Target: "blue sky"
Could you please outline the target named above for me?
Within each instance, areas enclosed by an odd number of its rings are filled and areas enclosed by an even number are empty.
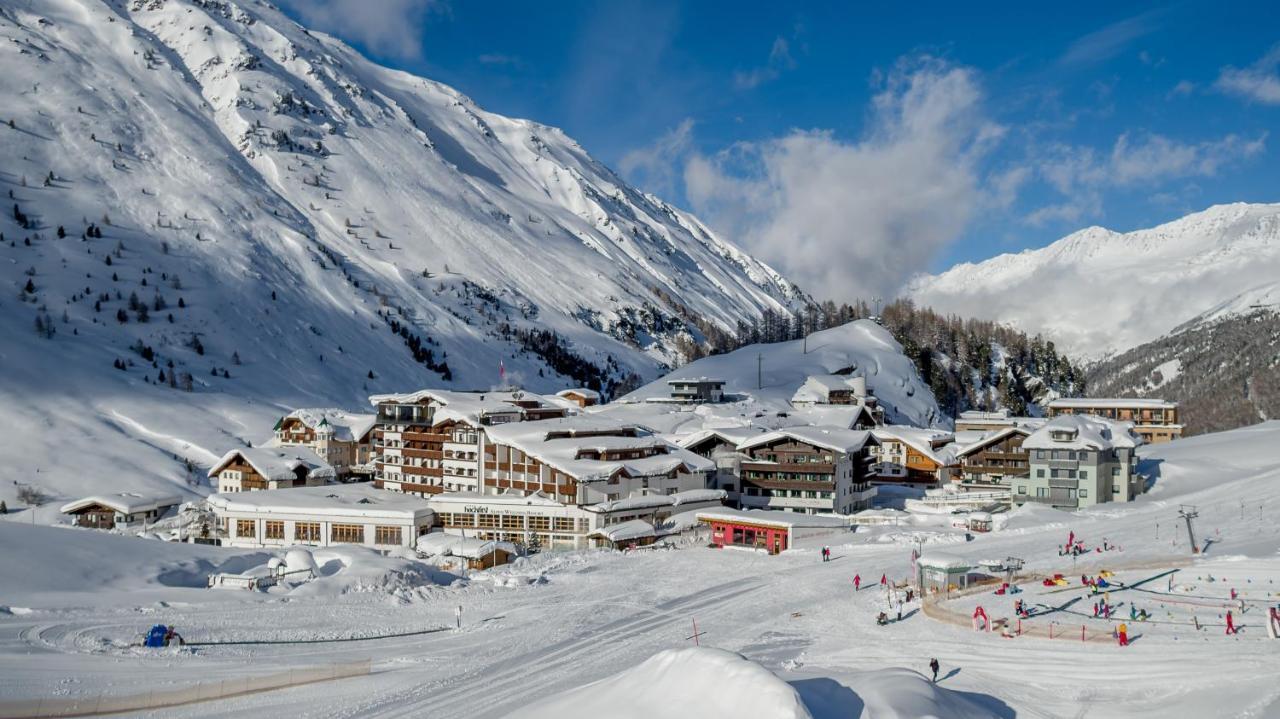
[[[1274,128],[1280,127],[1280,5],[1189,2],[1173,5],[1124,5],[1117,3],[879,4],[853,9],[847,3],[493,2],[298,0],[291,12],[315,28],[334,32],[379,61],[454,85],[489,110],[558,126],[629,180],[699,214],[732,239],[837,297],[838,276],[805,269],[824,260],[871,265],[888,276],[885,292],[908,273],[1042,245],[1083,226],[1098,224],[1121,230],[1148,226],[1224,201],[1280,201],[1280,165]]]

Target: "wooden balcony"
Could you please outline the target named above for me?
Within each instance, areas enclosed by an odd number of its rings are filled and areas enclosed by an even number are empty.
[[[834,464],[828,463],[782,463],[760,462],[742,462],[741,471],[756,471],[782,473],[793,473],[824,474],[829,475],[834,474],[835,468]]]
[[[792,490],[807,491],[820,491],[835,492],[835,483],[830,481],[798,480],[773,480],[751,479],[745,477],[740,480],[744,490],[748,487],[756,487],[762,489]]]

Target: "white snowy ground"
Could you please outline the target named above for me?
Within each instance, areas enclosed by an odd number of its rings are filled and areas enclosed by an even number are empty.
[[[323,716],[577,716],[576,707],[618,706],[609,716],[718,716],[698,708],[735,705],[705,697],[760,696],[758,716],[1248,716],[1280,715],[1280,642],[1266,639],[1262,606],[1280,593],[1280,526],[1272,518],[1280,497],[1280,421],[1143,450],[1160,475],[1153,492],[1136,503],[1073,515],[1044,509],[1018,511],[1004,530],[967,542],[950,530],[888,527],[814,540],[833,545],[835,560],[822,563],[814,546],[776,557],[699,547],[625,554],[598,552],[550,554],[464,582],[408,559],[384,558],[357,549],[317,553],[324,577],[314,583],[263,593],[205,590],[202,575],[217,568],[236,572],[263,563],[269,554],[172,544],[0,521],[0,699],[133,693],[214,678],[372,658],[372,675],[154,712],[154,716],[242,716],[245,711]],[[1033,573],[1081,573],[1107,567],[1129,582],[1175,568],[1178,598],[1118,591],[1111,596],[1124,614],[1134,597],[1163,624],[1130,625],[1138,640],[1125,650],[1106,640],[1003,638],[907,609],[903,622],[876,627],[884,596],[876,587],[853,593],[849,578],[906,578],[913,541],[975,559],[1022,556]],[[367,636],[450,626],[457,605],[464,606],[463,630],[350,643],[211,646],[150,652],[123,646],[155,622],[173,623],[189,641]],[[1246,629],[1228,638],[1219,626],[1195,632],[1189,614],[1211,625],[1232,586],[1256,606],[1237,619]],[[1178,504],[1197,504],[1201,536],[1214,540],[1205,558],[1191,562],[1185,535],[1175,532]],[[1012,600],[984,593],[945,603],[939,610],[965,618],[977,602],[997,616],[1008,616]],[[1092,546],[1105,538],[1123,549],[1072,561],[1056,554],[1071,529]],[[702,645],[742,655],[779,679],[776,684],[731,653],[659,653],[686,648],[696,618]],[[1030,580],[1023,595],[1034,605],[1058,606],[1084,593],[1076,588],[1051,594]],[[920,676],[931,656],[940,659],[943,677],[936,689]],[[1088,624],[1091,635],[1106,637],[1104,622],[1062,613],[1061,623]],[[787,708],[788,686],[805,706]],[[1023,621],[1033,631],[1047,617]]]

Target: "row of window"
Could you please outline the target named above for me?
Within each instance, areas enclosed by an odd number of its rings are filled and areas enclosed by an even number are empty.
[[[562,517],[549,517],[544,515],[447,513],[438,514],[442,526],[449,528],[511,529],[520,530],[566,532],[585,532],[588,528],[588,520]]]
[[[364,525],[345,524],[331,524],[330,529],[330,543],[364,543],[365,531]],[[321,525],[317,522],[294,522],[294,542],[321,542]],[[374,543],[381,545],[402,545],[402,528],[398,526],[379,526],[374,527]],[[269,540],[285,540],[285,525],[283,521],[268,520],[264,522],[263,538]],[[251,538],[256,537],[256,520],[241,520],[236,521],[236,537]]]
[[[773,489],[763,489],[755,487],[746,487],[745,492],[747,496],[755,496],[779,498],[830,499],[833,497],[833,492],[827,491],[795,490]]]

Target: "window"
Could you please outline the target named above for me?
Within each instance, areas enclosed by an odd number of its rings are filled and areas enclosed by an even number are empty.
[[[1036,497],[1042,498],[1046,496],[1046,488],[1042,487],[1036,487]]]
[[[1077,489],[1068,489],[1068,498],[1073,499],[1077,498]]]
[[[523,520],[521,515],[501,515],[501,529],[523,529]]]
[[[480,514],[476,517],[478,526],[481,528],[498,528],[500,519],[498,515],[488,514]]]
[[[1112,487],[1112,494],[1115,495],[1120,493],[1120,485],[1116,484],[1115,483]]]
[[[331,527],[331,542],[336,543],[364,543],[364,528],[362,525],[340,524],[333,524]]]
[[[264,536],[265,539],[284,540],[284,521],[269,521],[265,521]]]
[[[1119,477],[1121,472],[1119,466],[1113,466],[1111,469],[1111,473],[1112,477]]]
[[[237,525],[237,537],[244,537],[251,538],[255,536],[256,521],[252,520],[237,520],[236,527]]]
[[[553,531],[560,532],[574,532],[574,521],[570,518],[553,518]]]
[[[302,542],[320,542],[320,524],[315,522],[295,522],[294,535],[295,541]]]
[[[549,531],[551,527],[550,517],[533,515],[532,515],[528,517],[528,524],[530,530],[545,532]]]
[[[1088,490],[1086,489],[1080,489],[1078,493],[1079,497],[1082,498],[1087,498],[1088,496]]]
[[[1082,479],[1088,479],[1088,471],[1086,470],[1080,470],[1079,473],[1079,478]]]
[[[1043,469],[1037,469],[1036,472],[1036,477],[1039,478],[1044,478],[1045,476],[1045,470]]]
[[[395,526],[375,526],[375,544],[382,545],[400,545],[402,542],[402,532],[401,527]]]

